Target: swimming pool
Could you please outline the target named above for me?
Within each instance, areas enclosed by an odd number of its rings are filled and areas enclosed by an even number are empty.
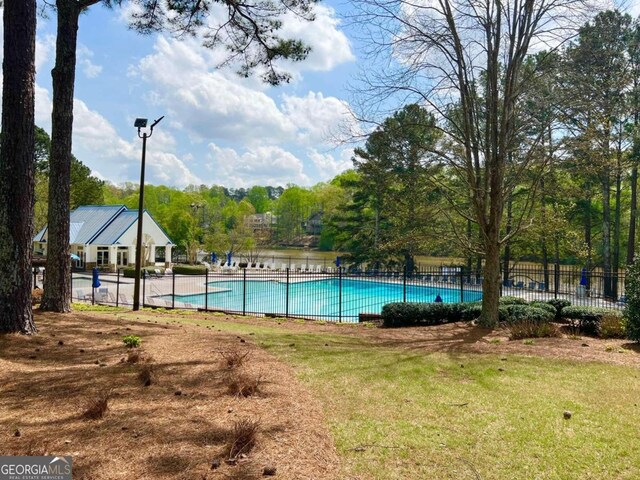
[[[315,318],[340,319],[347,321],[357,321],[358,313],[379,313],[386,303],[403,301],[405,287],[402,283],[367,280],[331,278],[288,283],[274,280],[238,280],[209,282],[209,286],[215,290],[208,293],[181,295],[175,295],[175,300],[211,310],[221,310],[250,313],[260,313]],[[483,297],[481,292],[465,288],[464,293],[458,288],[448,288],[436,286],[406,285],[406,302],[433,302],[438,294],[445,303],[461,302],[461,294],[465,302],[478,301]],[[170,300],[172,295],[161,297]]]

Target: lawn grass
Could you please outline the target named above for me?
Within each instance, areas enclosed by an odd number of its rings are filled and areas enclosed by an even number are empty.
[[[434,353],[380,347],[357,337],[332,334],[292,332],[286,325],[254,325],[214,321],[215,328],[242,334],[252,333],[256,342],[295,367],[300,378],[321,401],[349,478],[385,480],[390,479],[640,479],[640,372],[637,368],[535,357]],[[174,317],[173,321],[210,324],[196,319]],[[564,411],[571,411],[571,419],[564,419]]]

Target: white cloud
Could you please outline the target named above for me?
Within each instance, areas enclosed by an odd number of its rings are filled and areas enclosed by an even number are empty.
[[[297,140],[308,145],[331,143],[338,132],[344,130],[346,125],[354,124],[349,105],[345,101],[332,97],[326,97],[320,92],[309,92],[306,97],[284,96],[282,109],[285,114],[297,128]]]
[[[329,71],[341,64],[354,61],[355,57],[352,51],[350,43],[346,36],[339,28],[340,22],[336,17],[336,12],[330,7],[323,5],[315,5],[314,10],[316,19],[311,23],[291,13],[287,14],[283,20],[283,26],[280,32],[284,38],[300,39],[311,48],[311,52],[303,62],[286,62],[286,69],[301,72],[305,70],[314,71]]]
[[[340,151],[337,159],[334,155],[327,153],[321,153],[314,149],[309,149],[307,155],[316,167],[320,176],[320,180],[324,181],[329,180],[348,169],[354,167],[351,159],[353,155],[353,149],[350,148]]]
[[[212,183],[222,184],[234,187],[249,187],[257,184],[275,186],[279,185],[283,186],[289,183],[294,183],[300,185],[310,185],[309,177],[303,172],[303,164],[301,160],[291,153],[277,146],[258,147],[254,149],[249,149],[241,154],[230,148],[222,148],[212,143],[209,146],[209,158],[211,162],[208,168],[211,172],[213,177]]]
[[[275,102],[263,92],[248,88],[239,77],[232,80],[220,71],[213,71],[200,50],[193,48],[193,43],[170,40],[160,37],[156,43],[154,53],[142,59],[135,71],[155,88],[148,99],[152,104],[164,106],[170,119],[179,119],[179,123],[196,139],[214,140],[219,139],[243,141],[249,143],[271,138],[286,138],[294,135],[295,127],[279,110]]]
[[[81,68],[86,77],[90,79],[95,78],[100,75],[103,69],[102,65],[97,65],[93,63],[91,59],[93,58],[94,52],[90,49],[84,45],[79,44],[77,48],[77,63]]]

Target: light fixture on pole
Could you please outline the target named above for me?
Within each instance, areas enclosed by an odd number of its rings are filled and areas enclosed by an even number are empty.
[[[135,268],[134,288],[133,311],[139,310],[140,304],[140,282],[142,263],[142,246],[143,224],[144,192],[145,161],[146,159],[146,144],[147,138],[151,137],[154,127],[165,117],[163,116],[156,120],[151,124],[149,133],[145,132],[141,133],[141,128],[146,128],[148,120],[145,118],[136,118],[134,125],[138,130],[138,137],[143,139],[142,148],[141,173],[140,177],[139,198],[138,220],[136,245]]]

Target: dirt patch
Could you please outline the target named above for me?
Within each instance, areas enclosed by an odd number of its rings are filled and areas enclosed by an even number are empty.
[[[214,331],[205,327],[169,324],[160,317],[157,321],[137,321],[130,315],[113,316],[94,313],[76,313],[65,315],[36,313],[39,334],[29,337],[16,335],[0,336],[0,455],[73,455],[75,479],[182,479],[261,478],[264,468],[276,468],[276,478],[297,479],[332,479],[338,476],[339,462],[332,440],[325,426],[321,407],[297,381],[289,368],[245,338]],[[241,368],[261,378],[260,393],[247,397],[229,395],[225,380],[228,368],[219,351],[251,351]],[[237,423],[246,419],[260,422],[255,445],[249,455],[239,455],[234,465],[229,465],[229,442]],[[131,334],[141,336],[144,361],[127,362],[128,352],[121,338]],[[108,406],[100,420],[87,420],[84,414],[92,401],[108,395]],[[139,379],[140,371],[152,364],[154,379],[147,387]]]

